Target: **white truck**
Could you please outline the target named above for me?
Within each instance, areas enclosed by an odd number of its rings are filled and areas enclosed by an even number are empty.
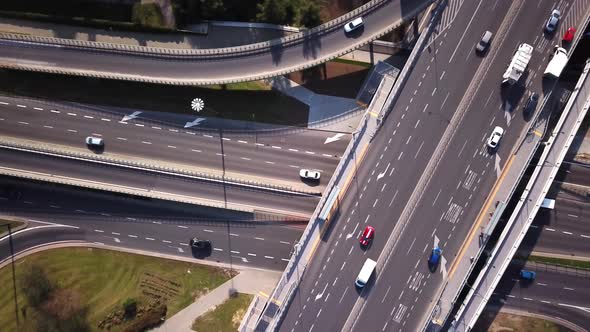
[[[503,79],[502,83],[515,84],[520,78],[525,71],[527,67],[533,52],[533,48],[530,44],[522,43],[518,48],[514,54],[512,59],[508,67],[503,75]]]
[[[555,51],[553,55],[544,72],[544,76],[551,76],[557,78],[560,76],[568,61],[567,51],[563,48],[556,46]]]

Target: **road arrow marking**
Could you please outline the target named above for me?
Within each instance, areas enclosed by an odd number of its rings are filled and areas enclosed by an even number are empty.
[[[325,142],[323,143],[326,144],[331,143],[336,141],[341,140],[339,139],[345,135],[341,133],[338,133],[331,137],[326,138]]]
[[[384,176],[388,170],[390,166],[390,164],[389,162],[384,172],[378,174],[377,179],[378,180],[384,177]]]
[[[353,236],[356,231],[357,227],[358,229],[359,223],[358,221],[354,229],[351,233],[347,234],[346,238],[347,240]]]
[[[496,153],[495,156],[495,162],[494,167],[496,171],[497,174],[497,178],[499,178],[501,174],[501,168],[500,164],[501,160],[500,156]]]
[[[316,294],[315,301],[317,301],[317,300],[322,298],[324,293],[325,293],[325,291],[327,288],[328,285],[327,282],[322,292],[317,295]]]
[[[121,242],[119,238],[114,237],[114,241],[117,243],[120,243]]]
[[[440,241],[436,235],[434,237],[434,247],[437,247],[439,243],[439,241]]]
[[[443,255],[441,258],[441,272],[443,275],[443,280],[446,279],[447,275],[446,264],[447,262]]]
[[[506,119],[508,128],[510,126],[511,118],[512,118],[511,111],[512,106],[507,102],[506,101],[506,105],[504,109],[504,116]]]
[[[125,115],[122,119],[121,121],[124,122],[134,119],[139,116],[142,112],[138,111],[136,111],[129,115]]]
[[[191,122],[186,122],[184,128],[188,128],[190,127],[199,125],[201,121],[207,120],[204,118],[197,118]]]

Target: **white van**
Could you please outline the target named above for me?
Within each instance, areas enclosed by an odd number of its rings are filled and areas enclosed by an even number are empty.
[[[554,209],[555,204],[555,200],[553,199],[549,199],[545,198],[540,206],[542,208],[550,209]]]
[[[365,262],[360,272],[359,273],[355,282],[355,285],[360,288],[364,287],[368,281],[372,274],[375,268],[377,263],[373,260],[368,258]]]

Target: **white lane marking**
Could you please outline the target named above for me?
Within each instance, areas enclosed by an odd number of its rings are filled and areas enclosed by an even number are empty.
[[[547,286],[547,284],[541,283],[537,283],[537,285],[543,286]]]
[[[578,218],[578,216],[576,216],[578,215],[568,214],[568,216],[574,218]]]
[[[561,232],[568,235],[572,235],[572,233],[567,231],[563,231]]]
[[[532,298],[524,297],[523,299],[528,301],[532,301]]]
[[[219,248],[214,248],[215,251],[223,251],[223,249]]]
[[[451,63],[460,45],[468,30],[471,31],[469,28],[473,20],[476,15],[479,8],[480,7],[483,0],[480,0],[480,1],[470,20],[459,41],[450,59],[449,58],[449,63]],[[431,58],[434,59],[434,58],[435,57]]]
[[[573,290],[575,289],[567,287],[563,287],[563,289],[568,290],[574,291]]]
[[[85,115],[84,118],[90,119],[94,119],[94,117],[92,116]]]
[[[115,238],[113,238],[116,243],[120,243],[121,242],[119,238],[113,237]]]
[[[137,235],[133,235],[129,234],[128,237],[133,238],[138,238],[138,236]]]
[[[264,144],[260,143],[255,143],[256,146],[264,146]]]
[[[203,151],[196,149],[191,149],[191,151],[200,153]]]
[[[213,136],[204,134],[203,136],[209,138],[213,138]]]
[[[282,261],[289,262],[290,260],[289,259],[281,258]]]
[[[543,300],[539,301],[543,303],[549,304],[552,302],[544,300]]]
[[[290,245],[290,242],[282,241],[279,242],[282,244]]]
[[[55,128],[52,126],[44,125],[43,127],[46,128],[51,129]]]
[[[143,144],[146,144],[151,145],[153,143],[146,141],[142,141]]]
[[[169,145],[166,147],[170,148],[175,149],[178,147]]]
[[[244,144],[248,144],[248,142],[243,140],[239,140],[236,142]]]
[[[127,138],[119,137],[117,137],[118,140],[127,141]]]
[[[101,118],[102,121],[110,122],[112,120],[105,118]]]
[[[9,105],[9,103],[5,102],[0,102],[0,104],[5,105]]]
[[[215,231],[207,229],[203,229],[204,232],[212,233]]]
[[[112,235],[119,235],[117,236],[122,235],[120,233],[116,232],[111,232]]]
[[[272,256],[266,256],[265,254],[264,258],[269,259],[274,259],[274,257]]]
[[[110,214],[106,213],[99,213],[103,216],[110,216]]]
[[[581,234],[580,236],[586,238],[590,238],[590,236],[585,235]]]
[[[77,114],[75,113],[67,113],[67,115],[73,116],[77,116]]]
[[[29,125],[29,123],[27,122],[20,121],[17,123],[25,125]]]
[[[324,154],[326,153],[322,154],[322,156],[329,157],[333,156],[329,154]]]
[[[80,209],[76,209],[75,212],[81,213],[85,213],[85,211]]]
[[[77,133],[77,130],[69,129],[66,131],[70,132]]]
[[[60,111],[56,110],[50,110],[50,112],[60,114],[58,113],[62,113]]]
[[[256,240],[264,241],[266,239],[259,237],[255,237]]]
[[[233,233],[229,233],[230,236],[233,236],[238,237],[240,235]]]
[[[297,149],[295,149],[289,148],[289,151],[296,152],[300,151]]]
[[[42,111],[45,109],[39,107],[35,107],[32,109]]]
[[[249,253],[246,255],[256,257],[256,254],[250,253]]]
[[[275,149],[282,149],[282,147],[278,146],[274,146],[273,144],[272,148]]]
[[[546,228],[548,227],[544,228],[549,231],[555,231],[555,229],[551,228]]]
[[[135,221],[138,219],[130,217],[126,217],[127,220]]]
[[[26,108],[27,106],[19,104],[17,104],[17,107],[22,108]]]
[[[245,160],[250,161],[251,159],[252,158],[242,157],[240,158],[243,160]]]
[[[315,155],[315,152],[309,151],[305,151],[306,155],[307,154]]]
[[[343,299],[349,288],[348,286],[347,286],[340,299],[339,304],[341,303]]]
[[[154,238],[146,237],[145,239],[147,240],[154,241],[155,239]]]
[[[96,229],[93,231],[100,233],[105,233],[103,232],[105,231]]]
[[[179,228],[187,229],[188,227],[187,226],[177,225],[178,229]]]
[[[275,164],[275,162],[267,161],[265,161],[265,163],[270,164]]]
[[[163,129],[161,127],[153,126],[150,128],[160,130]]]
[[[135,126],[141,127],[145,127],[145,125],[141,124],[137,124],[136,122]]]
[[[175,129],[169,129],[170,132],[179,132],[179,130]]]

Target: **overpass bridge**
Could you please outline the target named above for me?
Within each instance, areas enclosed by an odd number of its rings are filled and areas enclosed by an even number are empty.
[[[305,69],[341,56],[363,46],[393,30],[425,9],[433,0],[374,0],[342,16],[315,28],[281,38],[261,43],[217,49],[167,49],[124,45],[10,34],[0,34],[0,68],[133,81],[177,85],[207,85],[259,80]],[[356,34],[346,35],[342,27],[353,18],[362,15],[365,25]]]

